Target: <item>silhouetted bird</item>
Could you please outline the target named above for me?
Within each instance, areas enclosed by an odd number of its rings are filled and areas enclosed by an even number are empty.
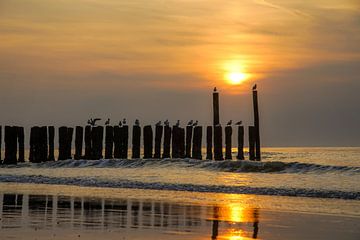
[[[177,120],[177,122],[175,126],[178,127],[180,126],[180,120]]]
[[[257,88],[257,84],[255,84],[252,89],[252,90],[256,90]]]
[[[137,118],[135,121],[135,126],[139,126],[140,124],[139,120]]]
[[[87,120],[87,124],[92,125],[92,119],[88,119],[90,120]]]
[[[126,118],[124,118],[122,122],[123,125],[126,125]]]
[[[216,86],[215,88],[214,86],[214,92],[218,91],[217,90]]]
[[[122,121],[119,121],[118,125],[121,127],[122,127]]]
[[[236,125],[241,125],[242,123],[242,121],[240,121],[235,124]]]
[[[109,117],[105,123],[105,125],[109,125],[110,123],[110,119]]]
[[[95,126],[96,124],[96,122],[101,120],[101,118],[95,118],[94,120],[93,118],[93,122],[92,126]]]
[[[165,126],[169,126],[169,122],[167,118],[164,122]]]
[[[161,126],[162,122],[160,121],[156,123],[156,126]]]
[[[196,120],[194,124],[193,122],[193,126],[197,126],[198,124],[198,120]]]
[[[189,121],[187,125],[189,126],[193,125],[193,120]]]
[[[230,120],[227,124],[228,126],[232,125],[232,120]]]

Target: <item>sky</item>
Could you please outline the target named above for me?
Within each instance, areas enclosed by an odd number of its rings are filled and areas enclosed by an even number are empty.
[[[226,0],[131,0],[0,0],[0,125],[21,125],[27,127],[35,125],[84,125],[89,117],[111,118],[113,124],[126,117],[130,124],[137,118],[144,124],[153,124],[160,120],[168,119],[173,123],[179,118],[184,125],[190,119],[199,120],[201,125],[212,124],[212,89],[216,86],[220,91],[221,122],[242,120],[246,126],[253,124],[251,88],[256,82],[259,93],[261,135],[263,146],[360,146],[360,0]]]

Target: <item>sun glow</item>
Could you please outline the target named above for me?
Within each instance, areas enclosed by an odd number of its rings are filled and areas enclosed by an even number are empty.
[[[233,85],[239,85],[243,83],[247,80],[249,79],[250,75],[246,70],[246,66],[244,62],[239,60],[233,60],[223,63],[224,79],[228,84]]]
[[[226,79],[229,83],[233,85],[237,85],[240,84],[246,80],[248,76],[247,75],[246,73],[240,72],[231,72],[227,74],[226,75]]]

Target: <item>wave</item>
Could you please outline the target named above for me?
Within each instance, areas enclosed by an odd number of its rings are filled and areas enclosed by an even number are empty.
[[[0,175],[0,182],[30,183],[35,184],[45,184],[68,185],[87,187],[125,188],[134,189],[159,190],[182,191],[193,192],[216,193],[241,194],[249,194],[266,195],[281,196],[304,197],[325,198],[329,198],[351,200],[360,200],[360,192],[351,192],[332,190],[309,189],[301,188],[278,188],[260,187],[238,186],[210,185],[182,184],[154,182],[151,183],[147,182],[124,180],[120,179],[115,181],[113,180],[104,180],[92,177],[78,177],[74,178],[56,177],[50,177],[39,175],[28,175],[24,176],[8,175]]]
[[[269,161],[258,162],[245,160],[241,161],[214,161],[206,160],[184,159],[150,159],[146,160],[142,159],[103,159],[99,160],[67,160],[38,163],[20,163],[17,165],[0,165],[1,168],[20,168],[24,167],[39,168],[86,168],[90,167],[97,168],[130,168],[153,167],[188,167],[201,168],[209,170],[240,173],[241,172],[276,173],[339,173],[356,174],[360,173],[360,167],[348,166],[341,166],[323,165],[307,163],[293,162]]]

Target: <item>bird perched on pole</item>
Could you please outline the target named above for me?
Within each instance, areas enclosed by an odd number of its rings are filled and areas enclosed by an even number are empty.
[[[193,125],[193,120],[189,121],[187,125],[189,126]]]
[[[135,126],[139,126],[140,124],[139,120],[137,118],[135,121]]]
[[[217,92],[217,88],[215,86],[213,91],[216,92]]]
[[[194,122],[192,126],[197,126],[198,124],[198,120],[196,120],[195,123]]]
[[[227,124],[228,126],[232,125],[232,120],[230,120]]]
[[[169,122],[167,118],[164,122],[165,126],[169,126],[170,123]]]
[[[110,119],[109,117],[105,123],[106,126],[110,124]]]
[[[126,118],[124,118],[122,122],[123,125],[126,125]]]
[[[101,118],[95,118],[94,120],[93,118],[92,125],[92,126],[96,126],[96,122],[101,120]]]
[[[121,127],[122,127],[122,121],[119,121],[118,125]]]
[[[156,123],[156,126],[161,126],[162,122],[160,121]]]
[[[87,123],[88,125],[92,125],[92,121],[93,121],[91,117],[90,119],[88,119]]]
[[[242,121],[240,121],[235,124],[235,125],[240,126],[242,123]]]
[[[252,89],[254,92],[257,88],[257,84],[255,84]]]
[[[178,127],[180,126],[180,120],[177,120],[177,122],[175,126]]]

